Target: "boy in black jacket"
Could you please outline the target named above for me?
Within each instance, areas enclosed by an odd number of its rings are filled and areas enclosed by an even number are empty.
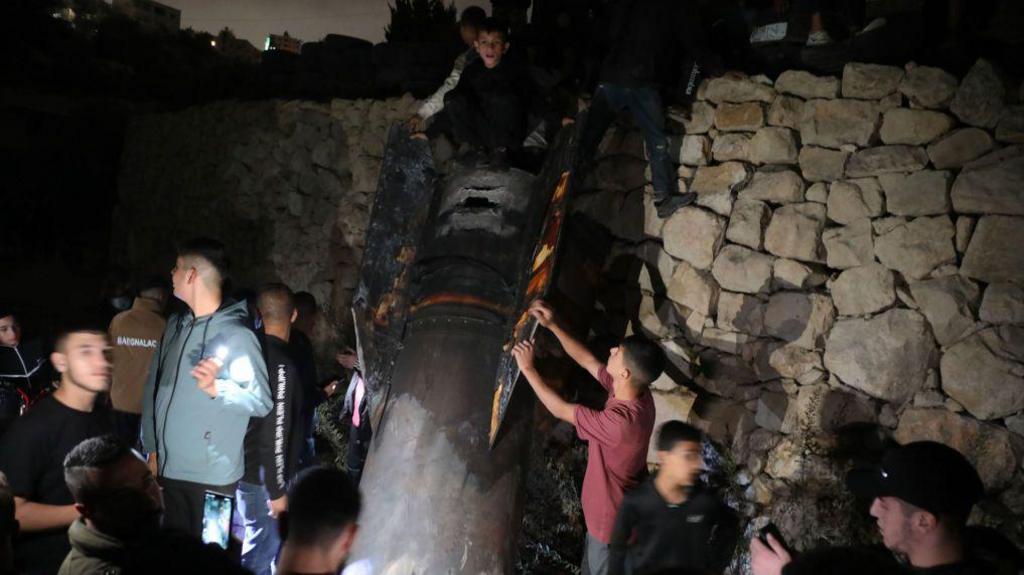
[[[619,509],[610,543],[608,575],[623,575],[627,563],[631,566],[630,573],[637,575],[672,572],[699,573],[721,573],[731,558],[738,534],[735,514],[714,495],[699,486],[699,475],[703,468],[701,452],[702,437],[700,430],[680,421],[668,421],[660,428],[657,441],[659,469],[657,475],[626,495]]]
[[[293,294],[284,284],[269,284],[259,292],[257,307],[262,318],[265,335],[262,341],[273,403],[272,412],[261,418],[251,418],[245,438],[245,473],[237,488],[238,507],[245,526],[241,563],[257,575],[270,574],[280,543],[274,519],[287,509],[287,485],[297,471],[304,440],[304,428],[302,418],[302,388],[298,370],[289,352],[288,342],[291,334],[291,325],[297,316]]]

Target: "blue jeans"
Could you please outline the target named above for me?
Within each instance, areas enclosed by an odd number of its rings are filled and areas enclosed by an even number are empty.
[[[269,575],[273,573],[273,567],[280,545],[280,541],[277,529],[276,520],[269,515],[268,493],[264,486],[240,481],[237,488],[237,498],[238,512],[244,524],[244,539],[242,547],[241,564],[256,575]]]
[[[643,132],[649,157],[654,195],[657,200],[662,200],[677,191],[677,179],[672,177],[673,170],[664,129],[665,122],[660,93],[654,87],[640,87],[606,83],[600,83],[596,89],[581,129],[579,149],[581,164],[592,161],[603,136],[619,112],[628,110],[637,128]]]

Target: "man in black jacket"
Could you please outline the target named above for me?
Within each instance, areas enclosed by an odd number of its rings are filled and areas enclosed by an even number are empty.
[[[280,544],[274,519],[287,509],[287,488],[298,467],[304,439],[304,428],[302,418],[302,388],[298,370],[290,355],[288,345],[292,324],[297,316],[293,294],[287,286],[278,283],[265,286],[258,295],[257,304],[265,334],[263,345],[273,403],[272,412],[261,418],[251,418],[245,438],[245,473],[237,488],[239,512],[243,519],[245,530],[241,561],[243,566],[253,571],[256,575],[269,574]]]
[[[675,0],[619,0],[610,4],[606,14],[608,51],[601,67],[598,84],[581,130],[578,167],[580,182],[586,165],[592,160],[603,135],[618,113],[628,110],[638,128],[644,133],[650,164],[655,203],[660,218],[667,218],[678,208],[693,202],[697,196],[692,193],[676,194],[678,185],[668,151],[662,102],[663,92],[672,91],[674,96],[685,101],[692,101],[701,78],[708,53],[703,46],[695,3]]]
[[[731,557],[738,536],[736,514],[710,492],[700,486],[699,475],[703,469],[701,431],[681,421],[668,421],[660,428],[657,440],[657,454],[659,469],[657,475],[626,495],[619,509],[610,542],[608,575],[621,575],[627,572],[626,565],[630,565],[629,572],[635,575],[649,575],[659,573],[687,573],[700,574],[721,573]]]

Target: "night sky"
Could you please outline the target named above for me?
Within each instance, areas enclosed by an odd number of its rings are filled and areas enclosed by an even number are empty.
[[[287,30],[289,34],[304,41],[315,41],[330,33],[344,34],[378,42],[384,40],[384,29],[389,19],[388,0],[160,0],[164,3],[182,10],[182,27],[216,33],[227,25],[238,36],[248,40],[262,50],[265,36],[269,33],[280,33]],[[455,0],[456,8],[461,9],[475,3],[490,11],[490,1]]]

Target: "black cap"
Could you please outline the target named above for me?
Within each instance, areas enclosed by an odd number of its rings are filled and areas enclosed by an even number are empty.
[[[869,469],[859,469],[850,472],[847,477],[847,485],[856,496],[871,499],[884,496],[895,497],[934,514],[949,513],[967,516],[973,505],[983,497],[984,487],[973,465],[958,451],[941,443],[929,441],[922,441],[906,444],[887,452],[879,466]]]

